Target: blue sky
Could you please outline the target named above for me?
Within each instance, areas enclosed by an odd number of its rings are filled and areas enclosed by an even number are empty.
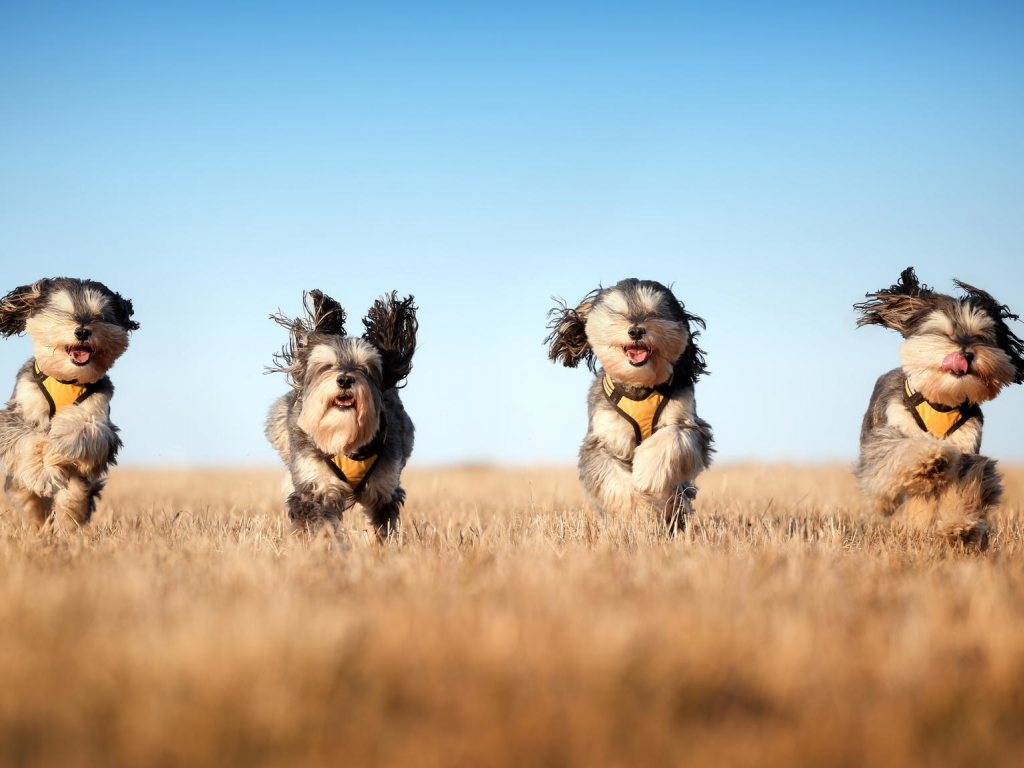
[[[699,410],[716,428],[720,460],[847,460],[855,456],[858,426],[875,377],[897,364],[898,336],[877,328],[854,330],[853,303],[912,263],[925,281],[947,291],[958,276],[1024,313],[1024,45],[1024,6],[1010,3],[563,3],[463,3],[0,3],[0,290],[59,274],[99,279],[134,300],[142,327],[115,370],[114,420],[125,432],[124,463],[270,463],[275,457],[261,435],[263,414],[285,382],[261,371],[284,337],[266,315],[279,308],[297,313],[303,289],[320,287],[347,306],[353,327],[377,294],[393,289],[418,296],[422,343],[404,400],[419,429],[414,461],[572,462],[585,429],[586,371],[555,368],[540,345],[552,293],[575,300],[594,287],[632,275],[674,284],[678,296],[709,324],[702,339],[713,374],[698,385]],[[986,409],[986,452],[1023,461],[1024,387],[1012,387]],[[31,350],[27,338],[0,342],[0,374],[10,378]]]

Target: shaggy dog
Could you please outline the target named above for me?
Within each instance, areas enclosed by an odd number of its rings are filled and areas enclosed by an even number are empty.
[[[269,370],[285,372],[293,390],[273,402],[266,423],[266,435],[289,469],[284,486],[289,517],[298,530],[316,531],[326,522],[337,528],[346,510],[359,503],[382,541],[397,530],[405,497],[399,477],[413,449],[414,427],[401,402],[398,391],[411,370],[418,326],[413,297],[398,300],[394,292],[376,301],[364,319],[365,332],[362,337],[347,337],[344,327],[345,312],[337,302],[316,289],[304,297],[307,318],[290,319],[277,314],[270,317],[290,331],[290,340]]]
[[[131,302],[96,281],[63,278],[45,279],[14,289],[0,301],[0,335],[7,337],[27,331],[32,341],[34,355],[17,373],[13,395],[0,415],[0,456],[5,478],[4,486],[7,498],[14,507],[42,525],[52,518],[57,529],[75,529],[89,522],[109,468],[122,444],[108,414],[114,387],[106,374],[129,345],[129,333],[138,329]]]
[[[907,268],[895,285],[866,295],[868,300],[854,306],[861,314],[858,326],[873,324],[893,329],[905,337],[900,349],[902,365],[878,378],[861,430],[859,460],[856,471],[861,488],[882,514],[890,515],[902,507],[909,522],[919,528],[936,529],[948,539],[983,546],[987,538],[986,513],[999,503],[1002,487],[995,461],[980,454],[983,418],[979,404],[994,399],[1007,384],[1024,382],[1024,344],[1007,326],[1006,320],[1018,318],[986,292],[955,280],[963,294],[960,298],[937,293],[919,282],[912,267]]]
[[[588,401],[589,428],[579,454],[580,481],[592,502],[600,511],[621,514],[636,509],[651,509],[665,520],[671,530],[676,530],[693,510],[691,500],[696,494],[694,479],[710,465],[713,439],[710,425],[696,414],[694,384],[706,371],[703,351],[694,343],[698,333],[693,326],[705,327],[704,320],[687,312],[669,289],[657,282],[627,278],[612,287],[591,292],[573,309],[562,302],[550,312],[549,358],[573,369],[583,360],[597,376],[590,389]]]

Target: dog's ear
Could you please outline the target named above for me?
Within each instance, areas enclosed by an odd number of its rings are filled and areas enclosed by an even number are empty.
[[[139,329],[140,324],[132,319],[134,312],[132,300],[126,299],[116,292],[111,292],[110,298],[112,311],[117,322],[128,331],[135,331]]]
[[[304,304],[311,323],[311,330],[321,333],[341,336],[345,335],[344,325],[346,318],[346,313],[339,303],[321,291],[314,289],[304,296]]]
[[[396,291],[392,292],[376,300],[363,320],[365,328],[364,338],[379,351],[383,365],[383,389],[400,388],[412,369],[412,359],[416,346],[416,337],[418,329],[417,310],[411,295],[399,300]]]
[[[707,368],[705,353],[698,345],[696,341],[701,332],[696,328],[705,329],[707,325],[702,318],[687,311],[684,305],[676,299],[681,317],[686,324],[690,337],[688,344],[674,365],[674,376],[677,381],[684,381],[694,385],[700,377],[710,373]]]
[[[993,320],[997,346],[1008,356],[1015,369],[1014,383],[1024,383],[1024,343],[1009,327],[1006,320],[1020,321],[1019,316],[1013,313],[1008,306],[1000,304],[992,295],[985,291],[974,287],[959,280],[953,281],[965,294],[965,298],[970,299],[971,303],[980,306]]]
[[[936,294],[927,286],[919,282],[913,267],[909,267],[901,273],[899,281],[888,288],[866,294],[868,300],[854,305],[854,309],[862,314],[857,323],[858,327],[871,324],[881,325],[897,331],[905,337],[911,335],[916,324],[934,305],[933,300]]]
[[[11,291],[0,300],[0,335],[6,338],[25,332],[26,322],[46,294],[52,282],[50,279],[41,279],[30,285],[21,286]]]
[[[549,322],[547,327],[550,332],[543,342],[549,346],[548,359],[574,369],[583,361],[592,372],[596,372],[596,358],[586,336],[586,325],[587,317],[601,290],[596,289],[583,298],[576,307],[572,309],[561,297],[551,297],[557,306],[550,310],[548,314]]]

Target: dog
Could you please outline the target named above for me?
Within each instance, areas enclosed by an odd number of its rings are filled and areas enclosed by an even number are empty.
[[[624,514],[636,509],[649,509],[661,517],[672,531],[678,530],[693,511],[692,500],[696,495],[695,478],[711,464],[713,437],[711,426],[696,414],[694,386],[699,377],[708,373],[704,353],[697,345],[698,327],[705,328],[705,321],[687,311],[671,290],[658,282],[631,278],[610,287],[593,290],[572,309],[560,298],[549,314],[549,359],[574,369],[582,361],[597,375],[588,394],[589,427],[579,453],[579,477],[588,497],[600,513]]]
[[[906,340],[900,346],[901,366],[878,378],[861,429],[859,459],[855,471],[861,489],[882,515],[891,515],[901,508],[912,526],[937,531],[950,541],[985,547],[988,535],[987,514],[998,504],[1003,489],[995,461],[980,454],[983,417],[979,404],[994,399],[1007,384],[1024,382],[1024,344],[1009,328],[1006,321],[1020,319],[986,292],[958,280],[953,281],[963,293],[959,298],[939,293],[920,283],[912,267],[903,271],[896,285],[866,295],[866,301],[853,305],[860,314],[857,326],[880,325],[896,331]]]
[[[284,372],[293,390],[275,400],[268,413],[265,434],[289,469],[283,485],[288,513],[295,529],[313,533],[329,523],[336,531],[344,512],[359,503],[381,541],[397,533],[405,494],[399,479],[413,449],[414,427],[398,395],[411,370],[418,326],[412,295],[399,300],[395,291],[377,300],[362,321],[366,329],[361,338],[345,335],[346,314],[340,304],[317,289],[303,296],[306,318],[288,318],[279,313],[270,317],[289,331],[289,341],[267,370]]]
[[[18,372],[12,397],[0,414],[0,463],[3,467],[5,496],[14,508],[42,526],[52,522],[56,530],[72,530],[88,524],[108,473],[122,445],[117,428],[110,420],[110,402],[115,390],[107,373],[128,347],[130,333],[139,329],[131,301],[96,281],[59,277],[17,287],[0,300],[0,334],[5,338],[27,332],[32,341],[34,355]]]

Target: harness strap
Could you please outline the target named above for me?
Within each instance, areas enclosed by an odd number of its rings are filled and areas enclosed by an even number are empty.
[[[606,374],[602,383],[604,393],[618,412],[633,428],[638,443],[650,437],[658,429],[658,420],[667,403],[672,387],[674,377],[670,377],[667,381],[654,387],[640,390],[642,396],[638,399],[630,396],[622,385],[614,381]]]
[[[952,407],[939,404],[934,404],[925,399],[922,393],[915,391],[907,377],[904,389],[907,406],[919,427],[939,439],[944,439],[961,427],[976,415],[976,407],[965,401],[961,405]]]
[[[96,383],[83,385],[73,381],[62,381],[44,374],[40,369],[36,361],[34,367],[36,381],[49,406],[49,415],[51,419],[59,411],[71,405],[78,405],[83,402],[96,391]]]
[[[325,456],[328,465],[341,480],[351,486],[354,492],[362,490],[376,466],[387,436],[387,419],[385,413],[381,413],[379,427],[373,439],[360,450],[350,455]]]

